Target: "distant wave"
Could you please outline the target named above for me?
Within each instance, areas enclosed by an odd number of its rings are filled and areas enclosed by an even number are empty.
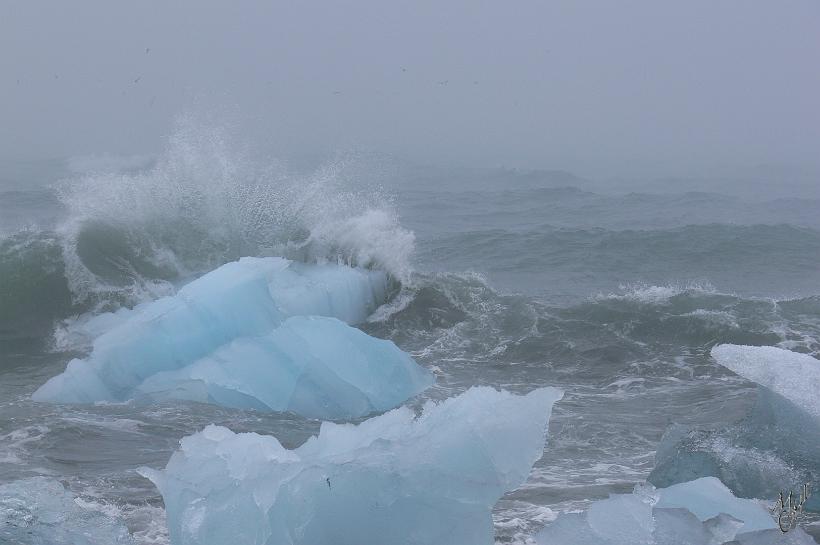
[[[375,316],[365,328],[373,334],[391,339],[432,364],[443,359],[464,361],[466,365],[486,365],[515,364],[504,368],[506,373],[529,367],[548,367],[566,376],[590,375],[608,383],[635,372],[631,367],[636,360],[657,367],[657,373],[672,376],[703,372],[726,374],[711,362],[708,349],[717,344],[775,345],[803,352],[820,353],[820,296],[780,301],[743,297],[717,291],[713,287],[700,285],[627,287],[620,293],[592,296],[580,303],[556,308],[525,296],[498,293],[479,274],[417,274],[414,282],[383,312]],[[682,352],[681,345],[690,347]]]
[[[26,337],[37,337],[48,333],[55,319],[69,315],[73,310],[72,298],[66,279],[60,242],[54,234],[23,231],[0,240],[0,342]]]
[[[427,238],[421,246],[419,262],[434,266],[436,270],[461,270],[467,262],[506,288],[541,295],[552,300],[574,303],[597,289],[607,293],[623,284],[664,286],[711,285],[742,294],[780,298],[815,295],[820,284],[820,230],[782,224],[768,225],[705,224],[653,230],[613,230],[598,228],[558,228],[548,225],[526,230],[494,229],[474,230]]]
[[[767,225],[706,224],[651,230],[612,230],[597,228],[559,228],[547,225],[524,231],[492,229],[459,233],[441,238],[435,242],[434,254],[480,254],[506,268],[572,263],[615,272],[631,264],[644,262],[653,267],[668,267],[694,260],[718,260],[715,264],[765,264],[777,259],[791,258],[790,262],[814,264],[820,251],[820,231],[783,224]]]

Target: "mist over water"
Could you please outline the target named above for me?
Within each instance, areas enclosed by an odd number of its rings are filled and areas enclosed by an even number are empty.
[[[687,190],[658,193],[595,191],[594,182],[562,172],[422,167],[382,156],[351,154],[309,166],[262,159],[225,128],[182,116],[158,158],[84,158],[17,172],[0,192],[3,234],[0,240],[0,480],[9,482],[40,474],[61,481],[86,505],[124,521],[138,543],[168,544],[162,501],[153,485],[133,471],[137,466],[163,467],[180,438],[215,422],[239,431],[268,432],[292,448],[317,431],[319,423],[290,414],[267,414],[185,402],[67,406],[33,403],[30,394],[74,357],[88,354],[93,316],[134,306],[174,292],[181,284],[241,256],[283,255],[298,261],[344,263],[385,270],[395,283],[392,298],[359,327],[369,334],[391,340],[438,376],[436,385],[412,402],[447,398],[477,384],[524,392],[546,385],[560,386],[567,394],[554,408],[548,445],[525,486],[502,499],[493,513],[498,543],[521,543],[560,513],[582,508],[610,493],[629,491],[651,473],[660,439],[671,424],[716,426],[741,418],[755,402],[754,388],[710,359],[709,348],[720,343],[772,345],[820,357],[820,227],[814,200]]]
[[[647,482],[659,486],[716,475],[738,496],[772,502],[781,487],[820,482],[820,430],[797,414],[813,395],[791,400],[786,393],[810,391],[808,373],[794,373],[776,394],[740,377],[746,361],[763,362],[756,377],[809,369],[820,355],[820,2],[803,0],[780,4],[761,0],[581,2],[574,0],[500,2],[442,1],[328,3],[196,0],[145,2],[4,0],[0,6],[0,543],[29,544],[40,527],[53,542],[77,523],[106,545],[172,545],[163,497],[147,476],[164,467],[182,440],[212,424],[273,436],[291,450],[318,433],[320,422],[293,414],[234,409],[187,400],[185,387],[176,398],[72,405],[33,402],[32,394],[48,381],[71,390],[70,361],[81,378],[111,331],[134,333],[127,365],[115,356],[112,373],[138,389],[152,364],[195,366],[177,353],[190,324],[163,329],[165,297],[188,304],[183,287],[207,275],[275,261],[240,258],[281,256],[294,261],[293,270],[350,270],[381,279],[377,308],[360,324],[336,324],[344,336],[387,347],[366,335],[390,341],[436,377],[435,385],[404,403],[413,410],[482,385],[521,394],[552,385],[565,392],[553,408],[543,455],[524,484],[501,499],[491,513],[496,544],[533,545],[535,533],[569,513],[582,520],[594,502]],[[219,325],[192,332],[190,358],[204,358],[205,341],[245,341],[220,331],[245,320],[249,311],[207,277]],[[221,379],[257,382],[252,357],[238,356],[247,373],[225,372]],[[326,339],[307,325],[307,341],[293,349],[296,361]],[[802,519],[807,531],[820,540],[819,502]],[[161,332],[153,339],[128,319],[145,316]],[[246,392],[228,387],[226,397],[244,406]],[[360,296],[357,308],[371,310],[371,300]],[[293,299],[311,298],[289,285]],[[345,363],[332,349],[325,360]]]

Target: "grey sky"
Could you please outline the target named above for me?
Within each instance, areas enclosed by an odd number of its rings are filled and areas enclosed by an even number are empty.
[[[0,158],[35,158],[97,153],[137,154],[157,152],[177,113],[194,108],[227,112],[250,138],[285,153],[327,151],[353,147],[389,152],[421,161],[555,168],[623,173],[642,168],[669,174],[726,165],[781,164],[815,168],[820,162],[820,2],[813,0],[776,2],[752,0],[500,2],[434,1],[284,2],[262,1],[68,1],[3,0],[0,10]]]

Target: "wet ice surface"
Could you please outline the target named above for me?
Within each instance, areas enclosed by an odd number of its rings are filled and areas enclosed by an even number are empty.
[[[754,405],[754,389],[710,362],[708,355],[692,354],[670,366],[651,358],[639,365],[614,358],[605,369],[571,365],[573,350],[546,366],[540,358],[555,349],[540,343],[537,355],[522,350],[526,343],[540,342],[537,335],[554,336],[543,316],[534,310],[525,320],[540,320],[543,331],[533,331],[522,340],[505,337],[504,326],[518,331],[522,324],[486,323],[480,325],[495,334],[477,339],[505,349],[492,354],[476,341],[461,344],[457,353],[442,358],[442,350],[456,339],[473,336],[457,330],[476,326],[474,319],[460,319],[455,329],[446,327],[431,336],[422,328],[411,338],[400,335],[393,337],[422,364],[436,371],[438,383],[420,398],[443,399],[463,391],[476,381],[524,393],[540,385],[558,385],[567,393],[555,406],[547,446],[524,486],[500,499],[493,512],[497,541],[522,543],[561,512],[587,508],[591,500],[613,493],[627,493],[652,470],[656,446],[670,422],[728,422],[742,417]],[[38,365],[27,365],[22,357],[4,373],[4,414],[10,414],[2,433],[11,433],[14,439],[3,443],[0,467],[11,478],[39,473],[50,474],[65,480],[74,494],[119,512],[140,543],[167,543],[162,501],[153,485],[133,471],[140,466],[163,468],[182,437],[200,430],[212,422],[238,432],[251,431],[277,437],[288,449],[296,447],[318,431],[318,422],[292,415],[239,411],[189,402],[165,402],[149,407],[129,403],[88,406],[55,406],[31,402],[27,397],[37,384],[61,370],[64,354],[44,355]],[[408,332],[406,320],[429,319],[412,309],[389,320],[364,326],[370,334],[390,337],[390,328],[398,326],[397,332]],[[504,321],[504,310],[517,304],[515,300],[499,299],[496,317]],[[595,322],[571,321],[562,327],[590,328]],[[618,336],[612,337],[613,355],[634,345],[626,342],[616,350]],[[477,366],[483,370],[479,378],[472,373]]]
[[[552,387],[536,390],[523,397],[487,388],[473,388],[460,396],[437,403],[427,403],[418,417],[405,407],[365,421],[358,425],[324,423],[319,434],[295,450],[284,449],[275,438],[256,434],[236,434],[224,427],[209,426],[201,432],[185,438],[163,471],[141,470],[163,492],[172,542],[219,545],[231,541],[253,544],[333,545],[370,543],[475,545],[493,543],[492,510],[499,497],[524,483],[534,461],[542,455],[551,406],[562,394]]]
[[[648,479],[660,486],[707,475],[718,477],[738,494],[746,497],[777,498],[781,491],[799,493],[805,483],[812,491],[820,488],[820,421],[817,416],[816,394],[820,385],[817,381],[820,361],[809,355],[770,346],[759,347],[751,346],[721,345],[712,349],[711,353],[716,362],[753,381],[757,386],[754,405],[737,421],[697,426],[675,426],[668,430],[659,446],[655,467]],[[815,493],[805,504],[804,522],[816,520],[820,500]]]
[[[272,414],[224,409],[208,404],[177,402],[165,402],[150,406],[136,406],[127,403],[84,406],[63,406],[31,402],[26,388],[20,388],[20,376],[25,383],[32,378],[25,367],[4,373],[3,392],[7,397],[2,409],[7,418],[0,421],[0,482],[13,482],[23,478],[40,475],[65,484],[69,494],[123,522],[132,533],[136,543],[169,544],[163,504],[154,486],[134,470],[141,465],[163,467],[181,438],[211,423],[221,424],[238,431],[257,431],[276,434],[289,447],[298,445],[319,429],[317,422],[290,414]],[[44,367],[53,374],[61,364],[57,361]]]
[[[182,287],[177,294],[143,304],[132,311],[100,316],[82,324],[85,329],[98,333],[88,358],[71,360],[63,373],[50,379],[33,394],[33,400],[63,403],[121,402],[131,400],[149,403],[154,399],[180,398],[246,409],[288,411],[316,418],[354,418],[395,407],[432,384],[432,375],[389,341],[372,338],[342,321],[359,324],[387,298],[388,280],[384,273],[338,265],[303,265],[280,258],[245,258],[226,264]]]
[[[677,484],[666,488],[656,489],[650,485],[638,485],[633,494],[613,495],[606,499],[592,503],[585,512],[562,515],[534,537],[536,545],[580,545],[590,543],[605,545],[633,545],[638,543],[648,545],[686,544],[691,545],[718,545],[726,543],[789,543],[810,545],[815,542],[799,528],[791,530],[787,537],[782,534],[766,507],[754,500],[737,498],[715,477],[704,477],[696,480]]]
[[[694,352],[680,358],[653,356],[664,349],[663,332],[654,331],[653,350],[620,335],[617,319],[630,320],[633,337],[641,334],[632,315],[623,311],[654,312],[659,304],[616,300],[609,324],[602,327],[595,306],[560,312],[522,305],[521,299],[493,296],[478,284],[463,285],[457,281],[449,286],[451,298],[460,304],[456,308],[449,299],[426,301],[425,287],[416,297],[426,308],[409,307],[384,321],[363,324],[366,333],[392,339],[437,375],[437,384],[412,403],[415,407],[425,399],[444,399],[464,391],[473,384],[482,383],[525,394],[537,386],[560,386],[567,394],[554,407],[548,444],[525,484],[498,501],[492,513],[497,541],[523,543],[560,513],[585,508],[593,501],[613,493],[626,493],[648,476],[655,463],[655,449],[668,426],[675,421],[685,424],[732,422],[743,417],[755,405],[755,388],[715,364],[707,353]],[[288,448],[295,448],[318,431],[318,422],[293,415],[234,410],[196,403],[167,401],[151,406],[131,403],[73,406],[33,403],[28,397],[36,386],[60,371],[67,354],[45,354],[34,365],[29,356],[7,357],[2,386],[4,399],[0,461],[0,475],[11,480],[42,473],[65,481],[71,493],[119,515],[140,543],[168,543],[162,500],[151,483],[134,472],[135,467],[163,468],[183,437],[196,432],[213,422],[237,432],[255,432],[276,437]],[[675,334],[702,335],[699,329],[708,317],[694,316]],[[587,347],[579,343],[580,335],[597,339]],[[676,310],[663,301],[659,308],[683,314],[687,309]],[[604,366],[578,365],[593,358]],[[471,306],[476,295],[481,306]],[[740,320],[751,320],[737,310]]]
[[[820,360],[809,355],[771,346],[742,346],[725,344],[714,347],[711,352],[712,357],[720,364],[741,376],[787,399],[799,410],[809,414],[820,429],[820,398],[816,397],[820,389]]]

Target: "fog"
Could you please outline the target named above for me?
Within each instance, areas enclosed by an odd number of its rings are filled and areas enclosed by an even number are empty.
[[[312,154],[359,148],[427,163],[565,169],[596,176],[691,175],[768,165],[812,172],[820,163],[820,4],[814,0],[775,2],[737,0],[676,2],[638,1],[392,2],[143,1],[139,2],[3,0],[0,13],[0,157],[8,161],[107,153],[132,155],[157,153],[180,112],[194,111],[232,121],[247,138],[275,154]]]

